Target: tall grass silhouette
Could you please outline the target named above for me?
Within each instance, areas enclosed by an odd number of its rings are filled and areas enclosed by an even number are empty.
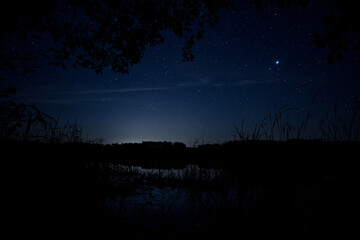
[[[358,115],[360,110],[360,101],[354,108],[351,115],[350,120],[346,121],[342,116],[338,114],[338,104],[334,104],[333,113],[326,112],[324,117],[319,120],[319,126],[321,133],[321,138],[328,141],[359,141],[360,136],[359,123]]]
[[[314,135],[307,134],[309,122],[312,117],[311,114],[311,105],[307,110],[305,115],[297,115],[298,111],[294,108],[290,107],[286,105],[279,108],[275,107],[273,111],[269,111],[261,121],[255,123],[252,129],[246,126],[245,125],[245,118],[243,118],[239,126],[234,125],[234,131],[233,132],[234,140],[247,141],[254,140],[277,141],[300,140],[309,140],[314,139],[328,141],[343,141],[356,142],[360,140],[360,121],[359,117],[360,107],[360,102],[353,109],[349,116],[345,117],[339,114],[338,104],[335,104],[332,113],[325,112],[324,116],[319,118],[317,128],[313,127]]]
[[[252,130],[245,130],[245,118],[241,121],[240,127],[234,126],[235,141],[237,139],[244,141],[255,140],[278,141],[286,141],[290,139],[302,139],[304,138],[310,116],[310,109],[307,113],[306,116],[302,119],[295,125],[291,124],[291,119],[295,117],[291,115],[296,113],[295,109],[286,105],[279,108],[275,107],[273,111],[269,110],[265,116],[260,122],[256,122]]]
[[[23,141],[34,141],[48,143],[75,143],[84,142],[98,144],[102,143],[104,139],[98,138],[92,139],[83,136],[82,129],[76,121],[73,123],[66,122],[65,124],[60,124],[61,112],[57,118],[51,116],[42,111],[34,105],[20,104],[10,101],[2,101],[0,104],[0,140],[5,142],[10,140]]]

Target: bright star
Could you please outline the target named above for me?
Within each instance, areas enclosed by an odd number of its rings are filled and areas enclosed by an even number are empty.
[[[275,61],[275,64],[278,65],[279,64],[279,60]]]

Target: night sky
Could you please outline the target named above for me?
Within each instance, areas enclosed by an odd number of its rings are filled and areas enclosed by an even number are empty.
[[[88,69],[80,68],[76,70],[70,67],[65,70],[47,65],[35,73],[31,73],[24,78],[16,78],[13,84],[17,89],[16,101],[35,105],[48,114],[60,118],[63,123],[76,121],[82,127],[84,136],[104,138],[104,143],[113,143],[155,141],[179,141],[188,144],[195,141],[207,143],[221,143],[233,139],[234,125],[239,126],[244,118],[244,127],[251,131],[256,123],[262,120],[267,113],[283,106],[292,107],[293,124],[304,116],[311,106],[311,116],[305,137],[316,138],[319,118],[324,116],[325,112],[331,112],[337,102],[340,114],[347,117],[360,99],[360,70],[356,53],[348,52],[344,60],[330,65],[326,60],[327,53],[325,49],[317,48],[313,43],[313,33],[322,31],[322,18],[332,10],[324,5],[309,4],[306,8],[298,7],[292,9],[280,8],[274,4],[266,4],[260,9],[255,6],[252,1],[235,1],[236,11],[221,11],[219,23],[214,28],[208,27],[203,39],[197,41],[193,49],[195,57],[193,62],[182,62],[182,51],[183,41],[170,32],[165,32],[165,43],[154,47],[148,47],[140,63],[132,67],[128,75],[116,74],[107,69],[103,74],[96,74]],[[312,105],[311,103],[317,91],[318,95]]]

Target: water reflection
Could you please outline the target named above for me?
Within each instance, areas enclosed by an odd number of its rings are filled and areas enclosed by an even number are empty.
[[[230,232],[239,229],[249,229],[253,227],[266,229],[269,225],[273,229],[278,227],[279,232],[283,226],[296,228],[300,231],[311,229],[312,221],[317,210],[325,202],[324,197],[328,188],[324,183],[291,182],[287,181],[269,182],[265,181],[261,182],[247,181],[239,175],[233,174],[221,169],[211,169],[201,168],[195,165],[188,165],[182,169],[149,169],[136,166],[131,166],[112,164],[107,166],[112,170],[112,181],[118,190],[115,194],[105,197],[99,204],[99,209],[106,221],[128,230],[132,233],[139,231],[143,232],[158,230],[162,232],[171,232],[175,234],[196,235],[203,236],[210,233],[215,229],[225,229]]]
[[[140,166],[132,166],[117,164],[111,164],[111,168],[115,171],[121,173],[127,172],[128,173],[132,173],[137,175],[141,175],[143,177],[158,177],[171,179],[184,180],[187,178],[192,178],[192,179],[201,181],[209,180],[220,177],[224,176],[224,171],[221,169],[214,169],[210,168],[210,169],[201,168],[196,165],[186,165],[185,168],[177,169],[171,168],[167,169],[159,168],[158,169],[152,168],[144,168]]]
[[[114,165],[110,168],[120,175],[118,183],[120,187],[130,183],[137,186],[131,194],[120,194],[106,198],[99,206],[107,219],[129,229],[139,228],[143,231],[149,229],[161,229],[161,231],[167,231],[182,233],[189,231],[194,232],[198,232],[209,228],[213,225],[219,226],[223,224],[229,226],[247,221],[254,221],[249,217],[255,215],[252,213],[260,211],[258,198],[260,193],[267,192],[262,188],[239,186],[237,177],[219,169],[209,169],[201,168],[195,165],[188,165],[182,169],[148,169],[137,166]]]

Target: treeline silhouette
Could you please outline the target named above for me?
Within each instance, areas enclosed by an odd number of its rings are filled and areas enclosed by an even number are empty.
[[[41,161],[65,163],[109,162],[151,168],[159,168],[163,169],[172,168],[182,168],[186,165],[193,164],[205,168],[224,168],[235,171],[244,166],[256,166],[267,165],[269,171],[274,171],[278,168],[294,165],[300,168],[304,165],[310,170],[317,166],[320,172],[332,166],[334,171],[339,171],[346,162],[352,162],[359,147],[360,142],[346,141],[337,142],[318,140],[308,140],[295,139],[286,141],[253,140],[243,141],[229,141],[222,144],[205,144],[194,147],[188,147],[182,142],[152,142],[113,144],[97,144],[82,142],[56,143],[50,143],[23,141],[5,141],[1,143],[3,155],[6,162],[32,162]],[[333,167],[333,163],[338,164]]]

